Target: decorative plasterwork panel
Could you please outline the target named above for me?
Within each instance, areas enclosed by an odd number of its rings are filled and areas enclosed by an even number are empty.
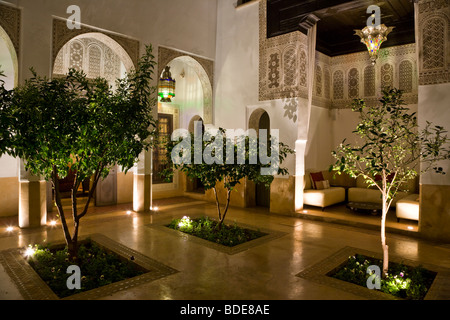
[[[115,86],[115,80],[121,77],[121,62],[120,58],[115,51],[99,40],[92,38],[83,38],[71,39],[59,52],[56,58],[53,70],[55,76],[67,73],[70,67],[79,70],[83,70],[89,78],[104,77],[113,86]]]
[[[53,18],[53,35],[52,58],[52,65],[53,65],[59,52],[64,45],[74,37],[87,33],[99,33],[105,35],[113,40],[124,49],[128,57],[120,57],[121,61],[125,61],[130,58],[135,68],[139,59],[139,50],[140,44],[138,40],[130,38],[111,32],[109,32],[84,25],[81,25],[81,29],[68,29],[65,19]]]
[[[4,29],[11,41],[13,45],[16,52],[17,56],[20,56],[19,51],[20,53],[20,40],[21,18],[21,13],[20,9],[7,5],[0,3],[0,26]]]
[[[416,46],[414,44],[400,46],[381,49],[375,66],[372,66],[367,52],[358,53],[335,57],[331,58],[331,62],[330,67],[332,76],[331,91],[332,97],[331,108],[350,108],[353,99],[358,91],[358,97],[364,99],[368,105],[379,103],[382,92],[382,87],[384,86],[407,89],[404,93],[404,99],[407,104],[417,104],[418,100],[418,76],[416,52]],[[339,78],[335,79],[336,70],[338,76],[344,76],[344,79]]]
[[[369,105],[379,103],[382,83],[389,86],[398,88],[400,85],[405,88],[404,99],[408,104],[416,104],[418,100],[418,71],[415,43],[401,46],[390,47],[381,49],[376,65],[372,66],[367,51],[334,57],[330,57],[316,51],[314,86],[312,101],[314,106],[329,108],[350,108],[353,98],[364,98]],[[307,55],[307,36],[299,31],[267,39],[266,15],[267,5],[267,0],[260,0],[259,12],[259,101],[280,99],[299,98],[307,98],[307,67],[309,62]],[[292,80],[292,76],[296,76],[297,80]],[[387,70],[382,71],[383,64]],[[296,66],[296,70],[291,69]]]
[[[266,19],[267,2],[264,0],[259,3],[259,101],[289,98],[294,97],[307,97],[307,67],[308,61],[307,57],[306,36],[300,32],[294,32],[280,36],[267,39]]]
[[[214,61],[184,52],[160,46],[158,49],[158,76],[161,75],[166,65],[174,59],[183,59],[184,62],[192,67],[196,72],[202,85],[203,93],[203,119],[205,124],[213,124],[213,101],[212,97],[214,78]]]
[[[450,0],[418,0],[418,13],[419,49],[419,81],[420,85],[429,85],[433,84],[446,83],[450,82]]]

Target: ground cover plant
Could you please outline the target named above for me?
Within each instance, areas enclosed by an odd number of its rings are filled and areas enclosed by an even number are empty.
[[[119,281],[138,276],[146,272],[143,268],[141,268],[130,260],[125,259],[116,254],[109,252],[91,240],[87,240],[80,243],[78,251],[78,265],[81,271],[81,289],[76,289],[70,290],[66,284],[68,278],[72,275],[66,272],[67,268],[72,264],[67,247],[53,248],[48,245],[36,245],[34,252],[28,259],[30,265],[59,298],[63,298],[75,294],[104,286]]]
[[[192,219],[186,216],[180,219],[175,219],[170,222],[167,227],[213,242],[230,247],[232,247],[264,236],[267,234],[257,230],[252,230],[240,227],[235,223],[231,225],[222,224],[219,229],[218,226],[219,222],[208,217],[204,217]]]
[[[380,291],[394,296],[400,298],[410,300],[423,300],[434,280],[436,273],[428,270],[420,266],[416,267],[412,267],[401,263],[395,263],[391,262],[387,273],[384,277],[380,279]],[[381,266],[384,261],[358,254],[349,257],[345,264],[329,274],[331,277],[359,285],[367,288],[367,279],[372,275],[366,271],[372,265]]]

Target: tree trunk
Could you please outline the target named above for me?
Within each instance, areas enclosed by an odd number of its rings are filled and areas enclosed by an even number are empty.
[[[388,212],[387,197],[386,192],[383,192],[382,199],[382,208],[381,229],[381,242],[383,253],[383,260],[382,277],[384,278],[387,274],[388,270],[389,258],[388,246],[386,243],[386,234],[385,230],[386,222],[387,210]]]
[[[67,225],[67,221],[66,221],[61,199],[59,188],[58,172],[56,166],[53,167],[52,178],[53,185],[55,192],[55,200],[59,215],[65,239],[67,245],[69,250],[72,246],[73,247],[72,243],[72,239]]]
[[[231,194],[231,190],[229,189],[227,189],[227,196],[226,205],[223,213],[222,218],[219,223],[220,227],[222,225],[225,219],[226,214],[228,210],[230,201]]]
[[[219,221],[221,221],[222,220],[220,207],[220,203],[219,201],[217,192],[216,187],[213,187],[213,189],[215,196],[217,210]]]

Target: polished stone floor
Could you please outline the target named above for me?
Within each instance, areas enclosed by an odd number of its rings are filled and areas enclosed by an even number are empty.
[[[154,214],[127,213],[131,208],[131,204],[100,208],[94,207],[81,223],[81,235],[100,233],[167,266],[178,271],[165,277],[105,296],[101,299],[201,300],[326,300],[367,299],[353,293],[296,276],[300,272],[314,265],[345,247],[354,247],[380,253],[379,231],[359,225],[346,225],[272,214],[261,208],[230,208],[227,220],[277,232],[283,234],[234,254],[230,254],[184,236],[178,236],[155,227],[169,221],[174,217],[207,215],[215,217],[215,204],[181,198],[156,202],[160,209]],[[450,269],[450,245],[441,243],[434,243],[404,234],[388,233],[390,255]],[[14,220],[3,219],[0,223],[0,250],[22,247],[41,242],[58,242],[63,239],[60,225],[48,226],[37,229],[22,230],[15,227],[10,232],[5,229]],[[24,299],[0,263],[0,300]]]

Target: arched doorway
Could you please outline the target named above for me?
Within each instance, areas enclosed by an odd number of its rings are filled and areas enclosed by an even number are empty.
[[[88,32],[75,36],[66,42],[61,48],[57,54],[54,61],[52,72],[53,77],[58,77],[67,73],[71,68],[84,72],[88,78],[93,78],[101,77],[107,80],[110,86],[114,89],[116,84],[116,80],[125,76],[134,66],[133,62],[125,50],[113,39],[106,35],[99,32]],[[117,174],[120,168],[114,167],[110,169],[110,174],[104,179],[99,181],[95,193],[95,205],[99,206],[108,205],[112,205],[117,203]],[[63,198],[70,197],[71,189],[73,185],[74,173],[69,171],[68,177],[60,180],[60,191]],[[77,191],[77,196],[81,198],[86,197],[91,187],[90,179],[86,179]]]
[[[177,82],[177,86],[179,89],[184,78],[184,83],[192,83],[193,78],[199,85],[199,89],[190,92],[194,93],[201,90],[201,102],[202,108],[201,112],[192,113],[184,119],[186,121],[181,125],[186,129],[188,120],[195,114],[199,114],[204,121],[204,124],[208,126],[213,124],[213,99],[212,97],[213,89],[212,85],[213,81],[213,73],[214,65],[213,61],[184,52],[160,46],[158,49],[158,71],[161,75],[166,66],[171,66],[172,74],[175,78]],[[187,71],[191,69],[191,73]],[[190,99],[192,102],[192,95]]]
[[[6,154],[0,156],[0,196],[1,202],[0,213],[0,217],[16,215],[18,211],[19,199],[18,160]],[[0,69],[4,75],[0,80],[4,82],[5,89],[12,90],[18,83],[18,65],[17,54],[12,42],[6,31],[0,26]]]
[[[270,132],[270,118],[268,113],[264,109],[260,108],[252,112],[249,120],[249,128],[256,130],[257,134],[259,133],[259,130],[267,130],[268,137]],[[255,202],[256,206],[267,208],[270,208],[270,188],[268,188],[262,184],[255,184]]]
[[[196,115],[190,120],[188,128],[189,132],[194,134],[197,135],[203,135],[205,131],[204,121],[203,120],[200,116]],[[189,192],[193,192],[203,194],[205,193],[205,189],[203,184],[201,180],[197,178],[191,180],[187,177],[186,184],[186,191]],[[198,127],[195,126],[196,122],[201,122],[201,127],[197,126]]]
[[[9,90],[13,89],[18,83],[18,62],[17,55],[12,42],[5,30],[0,26],[0,70],[3,72],[4,76],[2,79],[5,83],[5,88]]]
[[[168,101],[158,100],[158,119],[162,119],[166,123],[173,118],[171,129],[183,128],[190,129],[193,133],[194,121],[200,120],[203,124],[203,128],[207,125],[212,125],[212,93],[211,78],[205,69],[204,65],[210,65],[203,59],[178,51],[159,47],[158,66],[158,72],[161,77],[168,66],[169,67],[170,75],[175,82],[175,96]],[[160,148],[155,147],[153,151],[153,183],[152,190],[160,197],[164,195],[160,192],[179,188],[176,182],[178,175],[174,175],[174,180],[171,186],[169,181],[156,181],[155,177],[158,177],[161,166],[160,159],[165,157],[165,151]],[[204,194],[205,190],[200,180],[196,179],[193,181],[187,179],[182,191]],[[172,135],[171,130],[165,135]],[[179,122],[175,121],[178,116]]]

